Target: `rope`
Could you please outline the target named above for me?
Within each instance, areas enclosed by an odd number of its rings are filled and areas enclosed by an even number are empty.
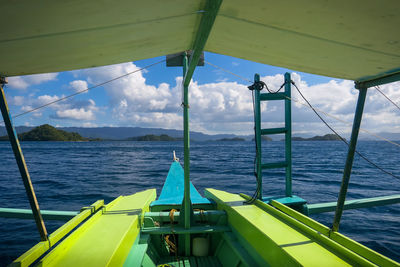
[[[365,129],[361,128],[360,127],[360,131],[362,131],[370,135],[382,140],[390,143],[399,147],[400,147],[400,144],[390,140],[386,138],[373,133]],[[350,123],[341,119],[338,117],[330,114],[320,109],[314,107],[315,110],[327,116],[332,118],[349,126],[352,126],[352,123]],[[302,105],[306,107],[311,108],[308,105],[296,99],[289,97],[285,96],[286,99],[293,101]]]
[[[296,84],[292,81],[292,85],[293,84],[300,95],[307,103],[309,106],[324,124],[338,137],[349,147],[350,145],[348,142],[333,129],[320,115],[310,103],[304,96],[299,89]],[[374,163],[362,154],[357,150],[355,150],[356,155],[357,154],[366,161],[372,165],[376,168],[385,173],[397,179],[400,179],[400,177],[395,175],[392,173],[380,167]]]
[[[214,67],[218,69],[224,70],[223,71],[228,73],[241,79],[250,83],[252,83],[254,82],[244,77],[234,73],[230,71],[218,66],[206,61],[204,61],[205,63]]]
[[[386,95],[381,91],[379,86],[375,86],[374,88],[380,93],[398,109],[400,110],[400,106],[397,104]]]
[[[200,223],[202,223],[206,222],[205,217],[204,210],[202,209],[193,209],[193,211],[198,211],[200,214]]]
[[[100,83],[77,92],[72,94],[53,101],[49,102],[45,104],[16,115],[12,118],[16,118],[27,114],[38,110],[56,103],[75,96],[83,93],[93,89],[104,85],[110,83],[114,81],[133,74],[149,68],[151,67],[159,64],[166,61],[166,59],[154,63],[146,66],[137,70],[129,72],[120,76],[114,78],[110,80]]]
[[[170,235],[166,235],[166,236],[165,240],[169,247],[171,252],[175,254],[176,262],[177,260],[180,267],[180,264],[178,256],[178,251],[176,239],[173,228],[174,222],[174,213],[178,210],[174,209],[171,209],[169,213],[169,216],[171,225],[171,229],[173,240],[173,242],[169,240]]]
[[[317,111],[318,109],[313,107],[300,91],[296,84],[292,80],[292,83],[295,87],[301,96],[307,103],[307,105],[299,101],[286,96],[287,99],[292,100],[302,105],[312,109],[314,112],[327,127],[337,136],[349,147],[349,143],[342,137],[322,118]],[[385,173],[397,179],[400,179],[400,177],[395,175],[390,172],[385,170],[374,163],[358,151],[356,149],[355,152],[362,158],[376,168]],[[360,130],[373,136],[392,144],[400,147],[400,144],[387,139],[376,134],[374,134],[367,130],[360,128]],[[220,69],[226,72],[242,79],[251,83],[248,79],[241,76],[233,73],[215,65],[207,62],[210,65]],[[342,120],[335,116],[323,111],[319,110],[322,113],[341,122],[352,126],[352,124]],[[259,188],[257,188],[256,192],[250,200],[244,203],[251,203],[255,201],[254,196],[257,196]],[[399,106],[393,102],[381,92],[391,102],[397,107]],[[254,110],[254,94],[253,97],[253,112]],[[257,152],[257,143],[256,145],[256,154]],[[379,88],[375,88],[379,91]],[[281,88],[285,85],[283,84]]]
[[[259,185],[260,184],[258,181],[257,164],[258,163],[257,160],[259,154],[259,150],[257,142],[256,133],[256,128],[254,127],[255,145],[256,155],[254,159],[253,166],[253,171],[256,178],[257,186],[256,190],[250,199],[244,202],[246,204],[251,204],[255,202],[256,201],[259,194],[260,190],[262,190]],[[255,109],[254,90],[251,90],[252,94],[253,115],[255,119],[256,116],[255,111]]]
[[[261,91],[264,88],[266,88],[267,91],[272,94],[276,94],[280,92],[283,87],[285,86],[286,82],[283,83],[280,87],[280,88],[275,91],[271,90],[267,85],[266,83],[262,81],[257,81],[259,82],[254,82],[252,85],[248,86],[248,89],[252,91],[255,90]]]
[[[373,133],[365,129],[361,128],[360,127],[360,131],[362,131],[366,133],[379,139],[400,147],[400,144],[390,140],[386,138]],[[352,124],[326,112],[321,110],[317,108],[313,108],[316,110],[321,113],[347,125],[352,126]],[[211,63],[204,61],[208,64],[214,67],[222,70],[228,73],[240,78],[245,81],[252,83],[254,82],[248,79],[224,69]],[[310,108],[308,105],[296,99],[289,97],[285,97],[290,100],[298,103],[308,108]]]

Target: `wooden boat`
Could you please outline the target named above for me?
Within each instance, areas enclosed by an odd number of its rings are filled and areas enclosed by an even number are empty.
[[[143,59],[191,50],[191,54],[182,53],[184,100],[184,170],[177,160],[173,161],[160,196],[156,200],[156,190],[152,189],[126,196],[121,196],[106,205],[101,199],[77,214],[61,212],[40,212],[28,171],[13,127],[3,89],[0,99],[0,105],[7,130],[32,209],[29,213],[19,210],[1,210],[0,215],[10,217],[34,217],[42,241],[12,262],[16,266],[267,266],[328,266],[345,265],[368,266],[400,266],[396,262],[338,233],[341,214],[346,205],[345,200],[366,93],[369,87],[400,80],[400,38],[398,32],[400,4],[395,0],[380,1],[266,1],[258,0],[158,1],[48,1],[38,2],[23,0],[1,2],[3,13],[0,19],[3,26],[0,30],[1,77],[70,70]],[[333,227],[329,228],[307,217],[307,207],[305,201],[291,194],[291,173],[286,177],[286,195],[264,200],[260,191],[253,197],[208,188],[202,197],[190,182],[189,155],[188,86],[203,50],[316,74],[353,80],[360,91],[343,179],[337,205]],[[71,218],[68,222],[48,236],[44,222],[47,217]],[[364,206],[398,203],[399,195],[362,201]],[[265,96],[255,91],[259,101],[280,96],[290,105],[290,76],[286,75],[286,91],[283,95]],[[290,157],[285,162],[267,166],[283,167],[290,173],[291,167]],[[286,149],[290,149],[290,123],[282,130],[288,138]],[[278,129],[263,131],[257,124],[255,119],[258,139],[262,133],[275,133]],[[262,182],[261,172],[264,165],[257,161],[258,184]],[[328,206],[318,206],[320,210],[333,208]]]

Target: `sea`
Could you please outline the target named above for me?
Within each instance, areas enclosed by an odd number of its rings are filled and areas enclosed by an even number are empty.
[[[104,199],[106,203],[121,195],[128,195],[150,188],[156,188],[159,195],[173,158],[173,151],[183,160],[183,142],[156,142],[110,141],[108,142],[21,142],[22,148],[41,210],[54,210],[79,211],[83,206],[87,206],[100,199]],[[255,145],[250,141],[212,141],[208,142],[191,142],[190,151],[190,178],[201,195],[205,188],[214,188],[231,192],[252,195],[256,188],[254,169]],[[339,141],[297,141],[292,143],[293,179],[293,193],[312,203],[332,202],[337,200],[346,158],[347,146]],[[400,261],[400,204],[344,211],[340,226],[340,232],[373,249],[395,260]],[[400,194],[400,180],[380,171],[356,155],[348,191],[347,199],[355,199]],[[0,218],[0,266],[6,266],[38,242],[40,238],[33,220]],[[0,142],[0,207],[11,208],[30,208],[11,148],[8,142]],[[400,173],[400,148],[389,143],[377,141],[359,141],[357,150],[381,167],[399,177]],[[263,172],[263,196],[283,197],[285,190],[285,173],[282,168]],[[263,163],[281,161],[284,157],[284,141],[263,142],[262,149]],[[335,213],[330,212],[311,216],[316,220],[330,227]],[[45,221],[49,233],[53,232],[65,222]]]

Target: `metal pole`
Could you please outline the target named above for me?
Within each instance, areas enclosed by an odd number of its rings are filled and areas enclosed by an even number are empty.
[[[184,229],[190,229],[191,211],[190,188],[190,148],[189,125],[189,104],[188,89],[189,85],[184,83],[183,97],[183,104],[184,136],[184,200],[183,198],[184,206]],[[190,255],[190,236],[188,233],[185,237],[185,255],[188,256]],[[188,69],[188,59],[187,54],[185,51],[183,62],[183,77],[187,77],[186,76]]]
[[[257,197],[258,199],[262,200],[262,169],[261,164],[262,166],[261,159],[262,161],[261,142],[261,117],[260,96],[260,90],[256,89],[254,90],[255,112],[255,129],[256,153],[256,161],[257,183],[257,188],[259,189]],[[260,76],[259,74],[255,74],[254,79],[254,83],[259,83],[260,81]]]
[[[332,228],[332,231],[338,231],[341,217],[343,212],[345,200],[351,173],[357,141],[364,107],[367,92],[367,88],[359,88],[359,94],[354,119],[351,136],[347,157],[344,170],[343,175],[341,186],[336,208],[335,215]]]
[[[285,73],[285,95],[289,98],[285,98],[285,126],[286,130],[285,137],[285,160],[287,164],[286,171],[286,188],[285,192],[287,197],[292,197],[292,144],[291,115],[291,77],[290,73]]]
[[[13,150],[16,161],[21,175],[28,199],[29,199],[30,204],[37,227],[42,241],[48,240],[47,231],[42,217],[40,211],[39,207],[34,190],[27,167],[24,158],[19,142],[18,137],[12,123],[11,117],[9,113],[8,105],[6,100],[4,90],[3,91],[4,80],[0,85],[1,96],[0,97],[0,106],[3,118],[11,145]]]
[[[183,100],[184,134],[184,207],[185,211],[190,210],[190,155],[189,122],[189,114],[188,107],[189,109],[188,92],[188,86],[184,84]],[[187,54],[185,53],[183,65],[183,75],[185,76],[187,70],[188,62]],[[185,212],[185,224],[185,228],[190,228],[190,214],[189,212]]]

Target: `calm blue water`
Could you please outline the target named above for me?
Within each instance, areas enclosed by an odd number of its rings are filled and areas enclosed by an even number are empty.
[[[152,187],[160,191],[172,160],[172,151],[176,150],[177,156],[183,158],[182,142],[23,142],[22,146],[41,209],[64,210],[78,211],[82,206],[89,205],[99,199],[103,199],[107,202],[120,195],[131,194]],[[235,192],[253,193],[255,189],[255,179],[253,175],[254,144],[250,142],[192,142],[191,147],[191,176],[194,184],[200,192],[209,187]],[[335,201],[338,194],[345,159],[346,147],[340,142],[293,142],[293,184],[294,194],[302,197],[311,203]],[[400,204],[389,206],[347,211],[343,214],[340,231],[371,248],[400,261]],[[30,220],[23,220],[0,218],[0,266],[8,264],[39,241],[34,222]],[[350,184],[348,198],[372,197],[400,193],[400,181],[374,169],[361,159],[356,157]],[[0,207],[29,208],[23,185],[8,142],[0,142]],[[400,176],[400,149],[392,145],[382,142],[359,141],[359,150],[382,167]],[[284,171],[274,171],[264,174],[264,195],[284,195]],[[278,160],[283,156],[283,142],[266,142],[263,146],[264,162]],[[319,221],[330,226],[333,219],[333,212],[314,216]],[[46,221],[48,232],[54,231],[63,222]]]

